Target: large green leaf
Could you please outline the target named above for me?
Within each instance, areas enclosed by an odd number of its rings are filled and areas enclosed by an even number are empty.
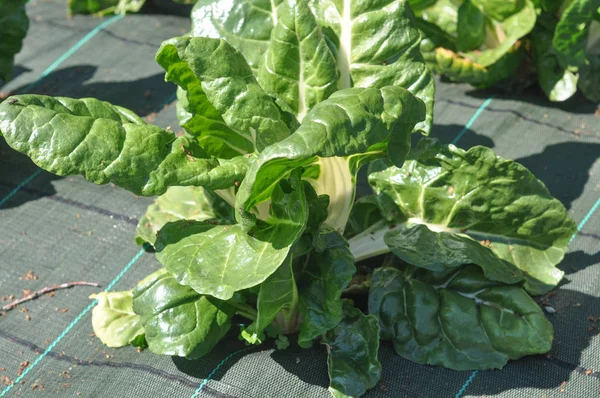
[[[92,326],[95,334],[103,343],[109,347],[122,347],[128,345],[137,337],[144,334],[144,328],[139,316],[133,310],[133,300],[132,291],[123,291],[119,292],[104,292],[91,295],[90,298],[97,300],[97,304],[92,311]]]
[[[328,99],[316,105],[304,119],[302,124],[291,136],[261,152],[240,187],[236,200],[239,220],[246,221],[245,214],[260,203],[268,200],[277,182],[287,177],[294,169],[316,165],[324,173],[310,176],[313,180],[331,179],[331,183],[316,184],[315,188],[318,194],[330,193],[331,206],[339,205],[344,210],[339,212],[344,215],[342,229],[345,225],[353,199],[354,185],[353,178],[360,162],[355,158],[368,157],[380,157],[388,154],[397,164],[401,164],[409,149],[411,132],[416,122],[423,119],[425,113],[423,103],[402,87],[385,87],[381,89],[355,88],[338,91]],[[332,186],[335,190],[339,183],[340,193],[327,191]],[[349,201],[348,205],[341,205],[338,201]],[[333,227],[339,229],[337,223]],[[344,155],[351,158],[343,159]]]
[[[308,255],[298,273],[299,312],[302,319],[298,340],[298,344],[303,347],[310,347],[314,339],[339,324],[343,316],[341,295],[344,289],[349,283],[355,271],[354,259],[344,238],[338,232],[325,229],[314,238],[316,250]]]
[[[222,38],[226,40],[234,47],[243,54],[251,68],[256,72],[270,43],[271,31],[278,20],[277,9],[282,0],[233,0],[229,1],[215,0],[199,0],[194,7],[191,17],[192,21],[192,35],[201,37]]]
[[[193,122],[200,125],[198,135],[209,135],[213,146],[222,149],[222,142],[214,144],[214,140],[223,141],[232,149],[240,153],[246,153],[251,147],[261,151],[266,147],[287,137],[290,133],[278,107],[267,93],[257,83],[243,55],[222,39],[217,39],[198,37],[179,37],[164,41],[156,55],[157,62],[167,71],[166,80],[174,82],[188,92],[189,111],[194,117],[183,126],[189,129]],[[201,122],[197,121],[195,117],[208,119]],[[202,129],[209,129],[205,133]]]
[[[379,346],[379,328],[378,319],[372,315],[365,316],[361,311],[346,304],[343,309],[344,315],[342,321],[334,328],[323,335],[321,341],[328,347],[328,370],[330,378],[330,385],[329,390],[334,398],[360,397],[369,389],[373,388],[381,377],[382,366],[377,358]]]
[[[537,24],[531,34],[531,38],[534,58],[536,65],[538,80],[541,88],[551,101],[563,101],[574,95],[577,90],[578,75],[560,64],[558,56],[552,44],[553,32],[555,25],[553,18],[547,14],[542,14],[539,18],[540,23]]]
[[[597,103],[600,102],[600,56],[596,55],[590,55],[587,64],[581,67],[579,71],[579,87],[586,98]]]
[[[133,290],[133,309],[139,316],[144,325],[146,340],[151,351],[158,354],[183,356],[192,359],[201,357],[209,353],[230,328],[234,310],[228,304],[209,296],[202,296],[189,287],[180,285],[164,268],[153,273],[140,282]]]
[[[139,221],[136,231],[136,243],[140,245],[147,242],[154,245],[157,233],[166,223],[182,220],[193,220],[198,221],[213,220],[217,223],[224,224],[231,224],[234,220],[233,208],[229,204],[212,192],[200,187],[170,187],[165,193],[155,200],[153,204],[149,206],[145,214]]]
[[[257,316],[256,321],[247,328],[242,334],[247,341],[253,344],[262,342],[262,333],[277,317],[277,324],[282,328],[278,332],[286,334],[294,330],[298,322],[296,308],[298,301],[298,293],[292,267],[292,257],[291,252],[286,259],[276,271],[260,285],[260,288],[257,301]]]
[[[288,0],[279,9],[277,24],[272,32],[272,39],[258,74],[258,81],[266,91],[283,99],[291,108],[300,121],[313,106],[325,99],[337,90],[338,73],[336,59],[329,48],[321,31],[307,3],[303,0]]]
[[[27,155],[40,167],[50,172],[63,176],[81,174],[88,180],[97,184],[113,183],[139,195],[150,196],[163,194],[169,186],[204,186],[210,189],[227,189],[243,178],[251,159],[246,157],[238,157],[231,160],[217,159],[206,154],[204,150],[184,136],[177,139],[173,133],[147,123],[127,109],[94,99],[75,99],[37,95],[20,95],[11,97],[0,104],[0,130],[8,144],[14,149]]]
[[[379,234],[389,234],[388,243],[398,247],[395,253],[416,265],[436,270],[473,262],[483,267],[487,277],[513,283],[511,275],[507,268],[500,268],[500,264],[512,264],[522,271],[526,279],[525,287],[531,294],[542,294],[556,286],[564,273],[555,267],[562,259],[571,237],[576,230],[576,225],[562,204],[551,196],[544,184],[522,165],[496,156],[489,148],[475,147],[465,151],[452,146],[442,147],[437,141],[422,140],[402,168],[391,167],[383,171],[370,174],[369,179],[375,190],[392,198],[407,220],[390,233],[382,229]],[[490,256],[497,257],[492,267]],[[409,241],[420,246],[409,247]]]
[[[457,49],[460,51],[469,51],[478,49],[484,42],[486,35],[486,16],[475,6],[471,0],[465,0],[460,6],[458,10],[457,33]]]
[[[159,232],[156,243],[157,258],[175,277],[179,283],[190,286],[199,293],[211,295],[224,300],[230,299],[235,292],[255,286],[263,282],[278,269],[290,250],[290,246],[300,237],[306,225],[308,212],[304,188],[298,173],[293,173],[290,179],[278,184],[272,194],[269,216],[265,221],[260,221],[251,232],[254,236],[247,234],[239,224],[216,226],[210,223],[182,221],[166,224]]]
[[[552,326],[534,300],[521,287],[504,285],[487,280],[477,266],[466,266],[453,272],[435,273],[410,267],[403,271],[389,266],[374,270],[369,296],[369,312],[379,318],[382,340],[392,340],[395,351],[403,357],[422,364],[438,365],[457,370],[501,368],[511,359],[517,359],[526,355],[546,353],[550,350],[553,338]]]
[[[0,81],[8,81],[12,76],[12,72],[14,56],[21,50],[23,40],[25,37],[29,27],[29,20],[26,14],[25,9],[26,0],[0,0]]]
[[[425,134],[429,133],[432,123],[434,94],[435,90],[433,75],[426,66],[419,50],[420,34],[416,27],[413,14],[406,0],[386,0],[378,3],[349,0],[310,0],[309,3],[320,26],[327,29],[330,34],[329,38],[335,51],[340,75],[338,86],[341,90],[350,87],[381,88],[385,86],[400,86],[408,89],[425,103],[427,111],[425,120],[417,125]]]

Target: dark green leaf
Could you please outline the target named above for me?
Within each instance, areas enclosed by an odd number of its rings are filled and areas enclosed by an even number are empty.
[[[229,305],[212,297],[200,295],[189,287],[180,285],[164,268],[148,276],[137,285],[133,292],[133,309],[140,317],[144,325],[146,339],[151,351],[158,354],[183,356],[192,359],[201,357],[209,353],[229,329],[234,311]]]
[[[23,40],[27,33],[29,26],[29,20],[26,14],[25,9],[26,0],[0,0],[0,81],[8,81],[12,76],[12,72],[14,56],[21,50]]]
[[[379,330],[378,319],[372,315],[365,316],[361,311],[346,304],[344,308],[344,315],[342,320],[336,327],[324,334],[321,341],[328,347],[328,368],[330,379],[330,385],[329,390],[334,398],[360,397],[369,389],[373,388],[381,377],[382,366],[377,358],[379,346]]]
[[[403,357],[422,364],[438,365],[457,370],[502,368],[509,359],[516,359],[528,355],[545,353],[550,350],[553,338],[552,325],[545,317],[539,306],[520,287],[504,285],[487,280],[477,266],[467,266],[451,272],[434,273],[409,267],[404,272],[392,267],[379,268],[374,271],[369,296],[369,312],[379,318],[382,339],[391,340],[397,353]]]
[[[471,0],[465,0],[458,9],[457,35],[457,49],[460,51],[469,51],[478,49],[485,40],[486,34],[486,16],[473,4]]]

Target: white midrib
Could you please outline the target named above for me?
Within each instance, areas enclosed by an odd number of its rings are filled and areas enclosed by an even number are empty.
[[[299,57],[299,68],[298,91],[298,107],[297,118],[300,123],[303,119],[307,112],[306,98],[304,80],[304,71],[303,58],[302,43],[300,39],[296,34],[298,39]]]
[[[351,88],[350,69],[351,61],[352,29],[351,6],[352,0],[343,0],[343,9],[340,22],[340,43],[337,56],[337,63],[340,70],[340,78],[338,82],[338,89]]]
[[[274,0],[270,0],[272,17],[273,24],[274,26],[277,25],[278,22],[277,7]]]

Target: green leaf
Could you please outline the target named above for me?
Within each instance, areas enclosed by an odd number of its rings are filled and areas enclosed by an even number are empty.
[[[417,12],[418,19],[426,22],[431,25],[436,26],[448,36],[446,37],[457,38],[457,33],[458,11],[459,6],[453,0],[439,0],[430,6]]]
[[[266,328],[277,318],[277,324],[281,329],[281,333],[286,333],[293,332],[296,327],[298,322],[296,308],[298,301],[298,293],[292,267],[292,256],[289,254],[279,268],[260,285],[260,289],[257,301],[257,309],[258,313],[256,321],[247,328],[242,334],[245,339],[252,344],[261,343],[261,335]]]
[[[96,294],[92,294],[89,298],[97,300],[97,304],[92,311],[92,326],[95,334],[106,346],[116,348],[126,346],[138,337],[144,334],[144,328],[139,316],[133,310],[133,297],[131,291],[124,291],[120,292],[104,292]]]
[[[409,149],[411,132],[416,122],[423,119],[424,113],[423,103],[402,87],[385,87],[381,89],[371,89],[355,88],[338,91],[328,99],[316,105],[304,119],[302,125],[288,138],[266,149],[253,164],[241,185],[236,200],[238,221],[249,222],[245,213],[269,199],[274,186],[297,168],[309,168],[311,178],[318,194],[329,194],[331,203],[329,212],[332,216],[332,206],[336,206],[335,211],[342,216],[332,217],[334,228],[343,230],[353,201],[354,177],[361,161],[355,158],[374,158],[384,156],[388,151],[393,159],[400,164]],[[322,173],[315,177],[314,166],[318,166]],[[388,140],[390,147],[386,148]]]
[[[29,26],[29,20],[26,14],[25,9],[26,0],[0,0],[0,81],[6,81],[11,80],[14,57],[21,49],[23,40],[27,33]]]
[[[143,321],[147,343],[151,351],[158,354],[182,356],[192,359],[199,358],[209,353],[213,348],[229,330],[234,310],[226,303],[211,297],[200,295],[189,287],[180,285],[164,268],[153,273],[137,284],[133,291],[133,308]]]
[[[600,1],[596,0],[573,0],[563,12],[554,32],[552,43],[558,55],[561,66],[566,67],[580,67],[587,64],[587,49],[590,30],[593,21],[594,15],[598,13],[598,8],[600,8]]]
[[[470,59],[474,62],[484,67],[488,67],[495,63],[508,53],[514,46],[518,40],[530,33],[534,27],[537,16],[535,8],[531,0],[524,0],[524,6],[519,11],[509,16],[501,22],[493,22],[488,29],[484,50],[466,53],[466,57]]]
[[[309,3],[320,26],[329,32],[329,38],[334,48],[340,74],[338,88],[342,89],[351,87],[380,88],[387,86],[398,86],[408,89],[426,104],[426,118],[415,127],[427,135],[431,128],[433,113],[433,105],[435,89],[433,75],[426,66],[419,50],[420,34],[416,27],[413,14],[407,1],[401,0],[387,1],[381,4],[377,3],[354,1],[318,0],[310,0]]]
[[[536,65],[539,83],[542,89],[551,101],[563,101],[574,95],[577,89],[578,76],[567,68],[561,66],[557,55],[552,43],[553,31],[555,24],[552,17],[543,13],[540,17],[540,21],[545,23],[538,23],[531,34],[531,38],[534,58]]]
[[[231,224],[234,220],[233,208],[216,194],[201,187],[170,187],[163,195],[156,199],[154,203],[148,207],[145,215],[140,219],[136,231],[136,243],[140,245],[147,242],[154,245],[158,231],[167,223],[182,220],[193,220],[198,221],[213,220],[217,223],[224,224]]]
[[[84,14],[97,14],[101,16],[111,14],[125,14],[129,12],[137,13],[142,8],[146,1],[147,0],[67,0],[69,15]]]
[[[496,156],[490,149],[478,146],[465,151],[450,145],[444,148],[435,140],[422,140],[402,168],[391,167],[384,171],[371,174],[368,179],[376,191],[391,197],[407,220],[394,232],[390,232],[389,242],[399,246],[396,254],[415,262],[412,264],[436,270],[473,262],[483,267],[487,278],[513,282],[505,272],[500,276],[499,262],[513,264],[525,274],[525,288],[532,294],[542,294],[555,287],[564,273],[555,267],[563,258],[571,237],[576,232],[576,225],[562,204],[551,196],[544,184],[522,165]],[[401,243],[401,239],[410,239],[414,243],[424,244],[412,248],[412,253],[406,251],[408,243]],[[490,256],[498,258],[493,267]]]
[[[97,184],[113,183],[138,195],[150,196],[163,194],[169,186],[203,186],[209,189],[223,189],[231,187],[244,176],[251,159],[242,156],[231,160],[211,158],[196,144],[186,137],[176,138],[173,133],[147,123],[127,109],[94,99],[75,99],[37,95],[17,95],[0,104],[0,130],[9,146],[27,155],[42,169],[63,176],[81,174],[88,180]]]
[[[409,3],[411,8],[416,11],[426,8],[427,8],[435,4],[437,0],[408,0]]]
[[[336,398],[355,397],[360,397],[369,389],[373,388],[381,377],[382,366],[377,358],[379,346],[379,330],[378,319],[372,315],[365,316],[361,311],[345,304],[343,319],[337,326],[323,335],[321,341],[328,347],[328,370],[330,378],[329,392]]]
[[[579,87],[586,98],[597,103],[600,102],[600,56],[594,55],[589,56],[589,63],[580,68],[579,81]]]
[[[327,98],[337,90],[338,72],[335,58],[328,46],[318,25],[308,5],[304,0],[288,0],[279,8],[277,24],[272,32],[271,42],[258,73],[258,81],[266,91],[283,99],[291,108],[300,121],[313,106]]]
[[[343,316],[341,295],[344,289],[349,283],[355,271],[354,259],[344,238],[338,232],[325,229],[314,238],[316,251],[310,253],[305,261],[297,279],[299,299],[299,311],[302,321],[298,338],[298,344],[302,347],[310,347],[314,339],[339,324]]]
[[[216,226],[210,223],[182,221],[166,224],[159,232],[156,243],[157,258],[180,283],[191,287],[200,294],[207,294],[225,300],[230,299],[235,292],[255,286],[263,282],[278,269],[287,255],[291,246],[301,235],[306,225],[308,214],[305,194],[299,173],[293,173],[289,180],[280,182],[272,194],[269,218],[264,221],[260,220],[252,231],[253,236],[248,235],[239,224]]]
[[[242,54],[235,49],[224,40],[198,37],[179,37],[164,41],[156,55],[157,62],[167,71],[166,80],[177,84],[188,92],[189,110],[194,117],[183,127],[190,128],[195,117],[202,118],[206,117],[210,120],[193,123],[202,126],[207,124],[211,141],[217,140],[222,141],[233,150],[244,153],[250,148],[255,148],[259,151],[289,136],[290,132],[282,117],[278,107],[252,76],[252,72]],[[206,134],[199,129],[199,134]]]
[[[482,12],[491,18],[498,21],[503,21],[522,10],[526,5],[526,0],[471,0],[474,5],[482,10]]]
[[[511,359],[517,359],[527,355],[546,353],[551,349],[553,334],[552,324],[547,320],[539,306],[520,287],[504,285],[487,280],[477,266],[466,266],[461,269],[442,273],[434,273],[409,267],[404,272],[392,267],[382,267],[374,271],[369,296],[369,313],[376,315],[380,323],[382,340],[391,340],[395,350],[400,356],[421,364],[438,365],[457,370],[501,368]]]
[[[457,35],[457,49],[460,51],[468,51],[478,49],[484,42],[486,34],[486,16],[475,6],[471,0],[465,0],[460,6],[458,10]]]
[[[225,2],[220,0],[199,0],[194,7],[191,15],[192,23],[192,36],[218,38],[224,39],[243,54],[251,68],[256,71],[262,62],[264,54],[269,46],[272,30],[277,21],[277,9],[282,0],[273,0],[269,1],[259,0],[234,0]]]

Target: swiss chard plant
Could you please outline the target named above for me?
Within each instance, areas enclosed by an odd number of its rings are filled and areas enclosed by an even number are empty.
[[[508,360],[551,350],[553,328],[531,296],[550,292],[563,277],[558,265],[576,228],[563,205],[522,165],[496,156],[490,149],[478,146],[467,151],[423,137],[411,150],[412,133],[427,134],[431,129],[434,87],[432,77],[419,51],[420,37],[407,1],[241,1],[201,1],[195,6],[193,34],[164,41],[155,58],[179,89],[178,114],[186,134],[178,137],[172,132],[147,123],[127,109],[97,100],[29,95],[13,96],[0,105],[0,129],[9,145],[28,156],[41,168],[60,175],[81,175],[95,184],[113,183],[138,195],[159,196],[139,223],[136,242],[153,247],[162,267],[128,291],[99,293],[93,313],[94,332],[110,347],[147,345],[153,353],[198,358],[213,350],[228,333],[235,333],[252,345],[274,338],[281,348],[292,334],[300,347],[309,348],[317,341],[327,347],[331,394],[336,397],[358,397],[376,385],[382,373],[378,355],[380,340],[389,341],[399,355],[412,361],[458,369],[502,368]],[[367,166],[373,194],[356,199],[357,171]],[[238,317],[247,318],[240,329]]]
[[[21,49],[23,40],[29,27],[29,21],[25,12],[25,8],[26,0],[0,0],[0,83],[8,81],[12,76],[14,57]]]
[[[485,87],[512,80],[520,85],[536,79],[544,92],[551,101],[563,101],[574,95],[578,89],[590,100],[600,102],[600,7],[600,0],[521,0],[499,1],[477,0],[436,0],[430,1],[410,0],[418,17],[417,22],[424,38],[421,49],[430,67],[454,81],[470,83],[477,87]]]

